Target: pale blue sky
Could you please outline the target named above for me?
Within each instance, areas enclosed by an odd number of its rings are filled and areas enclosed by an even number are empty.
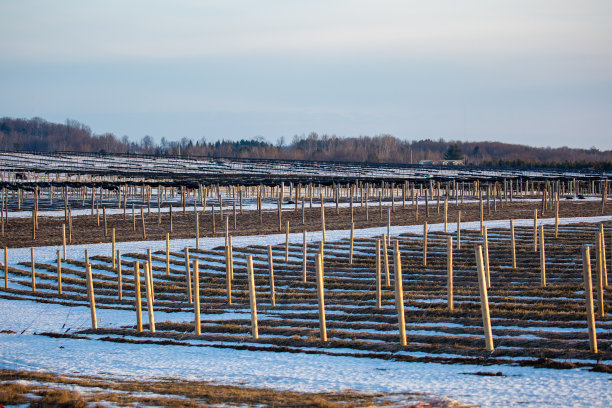
[[[0,116],[38,117],[61,122],[70,117],[89,125],[95,133],[110,132],[137,140],[148,133],[156,140],[205,137],[209,140],[262,137],[270,141],[315,132],[345,136],[391,134],[403,139],[491,140],[534,145],[612,148],[612,1],[467,0],[463,1],[254,1],[64,1],[0,0]]]

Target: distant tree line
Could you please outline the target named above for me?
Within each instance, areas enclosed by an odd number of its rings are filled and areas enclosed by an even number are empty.
[[[612,170],[612,150],[601,151],[593,147],[589,149],[562,148],[540,148],[497,142],[471,142],[432,140],[404,141],[390,135],[348,137],[344,138],[314,133],[299,136],[295,135],[288,145],[282,137],[276,144],[267,142],[260,137],[249,140],[208,142],[204,137],[196,141],[184,137],[178,141],[168,141],[163,137],[158,145],[151,136],[145,135],[139,142],[131,141],[126,135],[119,138],[111,133],[95,135],[88,126],[73,120],[68,120],[63,124],[48,122],[41,118],[19,119],[5,117],[0,120],[0,149],[6,151],[54,152],[61,151],[163,155],[202,156],[217,158],[246,158],[384,163],[418,164],[420,160],[463,159],[468,164],[522,168],[531,167],[594,168],[604,170]]]

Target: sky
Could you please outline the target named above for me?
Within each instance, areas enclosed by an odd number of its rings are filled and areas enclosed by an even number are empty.
[[[211,141],[261,137],[273,143],[314,132],[347,137],[390,134],[404,140],[435,139],[480,141],[489,140],[540,146],[612,149],[612,2],[608,0],[453,0],[409,1],[262,0],[258,1],[154,0],[140,1],[0,0],[0,117],[39,117],[58,123],[72,118],[89,126],[95,134],[110,132],[137,141],[149,134],[156,142],[186,138]]]

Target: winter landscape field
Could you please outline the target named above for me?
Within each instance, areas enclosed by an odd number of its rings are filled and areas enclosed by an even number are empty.
[[[395,174],[400,181],[386,182],[388,175],[352,175],[350,182],[312,183],[306,173],[299,181],[267,183],[232,184],[232,170],[221,183],[210,183],[196,170],[184,184],[143,174],[132,177],[125,170],[87,171],[87,167],[67,171],[60,163],[45,170],[17,157],[0,157],[8,168],[2,173],[2,245],[6,247],[0,296],[0,401],[6,406],[369,406],[413,407],[604,406],[611,405],[612,327],[607,276],[612,216],[607,203],[609,185],[604,176],[577,174],[464,174],[440,172],[434,179]]]

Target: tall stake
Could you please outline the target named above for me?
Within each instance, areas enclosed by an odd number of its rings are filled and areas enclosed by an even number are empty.
[[[32,292],[36,292],[36,281],[35,266],[34,247],[32,247],[31,250],[31,284]]]
[[[149,326],[151,333],[155,333],[155,326],[153,306],[152,283],[151,265],[149,262],[145,262],[144,264],[145,284],[147,304],[147,309],[149,321]]]
[[[451,313],[454,310],[453,299],[453,241],[450,235],[447,239],[447,278],[448,308]]]
[[[252,255],[247,255],[247,261],[248,283],[250,303],[251,315],[251,321],[252,335],[254,339],[258,339],[259,336],[258,331],[257,313],[256,300],[256,296],[254,276],[253,266]]]
[[[86,267],[87,281],[87,290],[90,306],[92,329],[97,329],[97,324],[96,309],[94,292],[92,275],[91,268],[91,264],[87,263]]]
[[[511,240],[512,260],[512,269],[516,269],[517,265],[516,260],[516,243],[515,236],[514,221],[510,219],[511,236]]]
[[[592,287],[590,256],[590,250],[589,246],[585,245],[582,248],[583,268],[584,288],[586,307],[588,329],[590,350],[593,354],[598,352],[597,345],[597,339],[594,315]]]
[[[142,323],[142,305],[141,298],[140,281],[139,262],[135,260],[134,267],[134,284],[136,309],[137,323],[137,332],[143,332]]]
[[[184,253],[185,251],[185,277],[187,285],[187,295],[189,303],[190,304],[194,303],[193,302],[192,293],[192,280],[190,264],[189,248],[185,248]]]
[[[381,253],[380,255],[381,249],[381,240],[377,238],[376,243],[376,308],[379,309],[381,308]]]
[[[61,272],[62,274],[61,255],[60,250],[57,250],[57,272],[58,290],[58,294],[62,295],[62,277]],[[6,259],[5,262],[6,264]]]
[[[423,225],[423,266],[427,267],[427,221],[425,221]]]
[[[269,271],[270,291],[271,305],[275,307],[275,292],[274,277],[273,264],[272,247],[270,244],[268,247],[268,255]]]
[[[118,281],[118,298],[121,302],[122,298],[122,268],[121,255],[121,251],[117,249],[117,261]]]
[[[354,242],[353,244],[354,238],[354,222],[351,223],[350,241],[350,245],[349,262],[352,266],[353,262],[353,256]]]
[[[319,316],[320,330],[320,335],[321,341],[325,342],[327,341],[326,320],[325,316],[324,295],[324,290],[323,263],[322,256],[320,253],[315,256],[316,274],[317,291],[318,301]]]
[[[398,316],[398,322],[400,338],[400,343],[403,347],[407,345],[404,308],[403,295],[403,285],[402,278],[401,259],[399,249],[399,243],[396,239],[394,242],[394,270],[395,292],[395,297],[396,309]]]
[[[540,227],[540,235],[539,239],[540,243],[540,256],[541,278],[541,285],[546,288],[546,274],[545,257],[544,234],[544,227],[542,224]]]
[[[475,251],[480,292],[481,304],[481,308],[486,348],[487,351],[493,351],[494,347],[493,343],[488,299],[487,290],[487,286],[482,251],[482,246],[478,245]]]
[[[306,283],[307,279],[307,232],[305,229],[303,232],[303,283]]]
[[[200,298],[199,275],[199,266],[198,259],[194,259],[193,263],[193,267],[194,273],[193,272],[194,292],[194,300],[195,298],[194,307],[194,311],[195,335],[201,335],[201,330],[200,307]]]

